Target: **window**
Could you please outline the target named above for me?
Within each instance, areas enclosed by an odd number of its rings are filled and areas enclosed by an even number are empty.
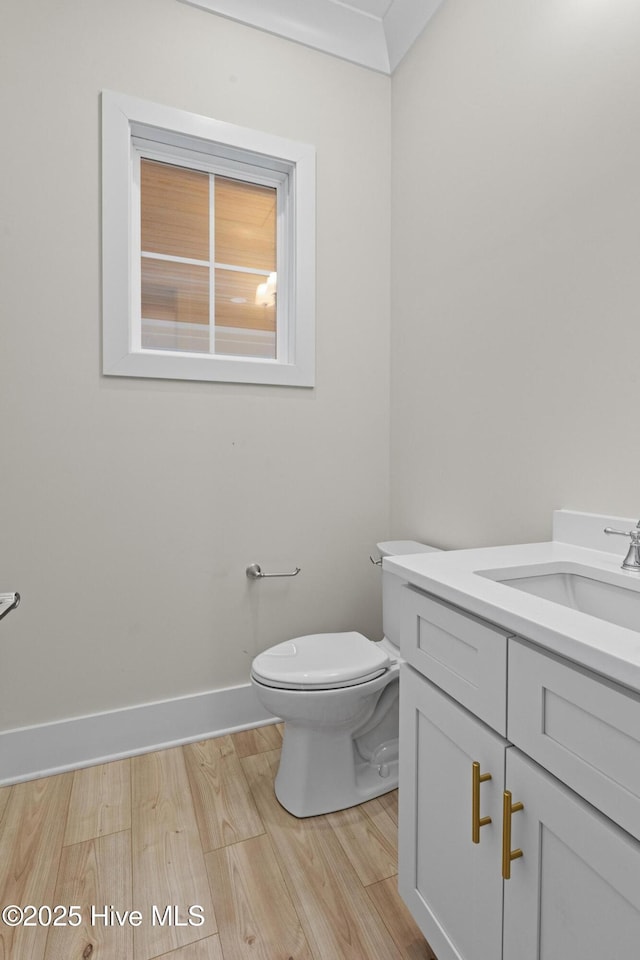
[[[312,147],[116,94],[103,92],[103,370],[104,374],[312,386],[314,381],[314,300],[315,151]]]

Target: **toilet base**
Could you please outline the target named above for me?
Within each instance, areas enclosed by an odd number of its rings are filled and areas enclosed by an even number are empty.
[[[398,781],[398,719],[399,664],[396,660],[382,676],[343,688],[298,690],[265,686],[252,674],[252,680],[259,698],[265,707],[284,720],[284,735],[279,768],[275,780],[275,794],[281,805],[289,812],[300,819],[351,807],[395,789]]]
[[[397,749],[381,763],[359,757],[353,738],[348,734],[338,739],[333,735],[327,737],[326,732],[286,723],[280,764],[274,786],[277,799],[288,812],[299,818],[321,815],[354,806],[394,790],[398,784],[398,770]]]

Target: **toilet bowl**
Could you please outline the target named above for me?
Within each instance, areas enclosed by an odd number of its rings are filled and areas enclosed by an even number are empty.
[[[282,806],[296,817],[307,817],[346,808],[393,790],[398,783],[398,708],[400,655],[399,646],[399,600],[403,581],[399,577],[383,571],[383,641],[375,642],[356,632],[315,634],[284,641],[258,655],[252,663],[251,680],[259,700],[275,716],[284,720],[284,737],[280,763],[275,782],[275,793]],[[429,552],[434,549],[412,541],[395,541],[377,545],[383,555]]]

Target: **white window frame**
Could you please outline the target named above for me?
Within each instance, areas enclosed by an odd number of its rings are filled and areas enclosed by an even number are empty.
[[[105,375],[217,381],[311,387],[315,378],[315,147],[110,91],[102,91],[103,371]],[[278,309],[276,359],[255,358],[142,349],[140,334],[140,271],[139,164],[141,155],[277,188]]]

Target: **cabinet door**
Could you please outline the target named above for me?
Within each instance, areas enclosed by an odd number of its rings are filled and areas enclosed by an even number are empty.
[[[504,902],[504,960],[628,960],[639,955],[640,933],[640,844],[513,747],[507,753],[506,782],[515,803],[522,802],[525,809],[512,815],[512,849],[521,848],[524,855],[511,864],[511,880],[505,881]]]
[[[401,714],[400,743],[399,891],[439,960],[497,960],[501,955],[502,923],[501,823],[505,741],[405,664],[402,668],[400,687]],[[480,818],[491,816],[491,822],[480,828],[480,843],[472,843],[472,764],[479,761],[481,774],[491,773],[491,779],[480,783]]]

